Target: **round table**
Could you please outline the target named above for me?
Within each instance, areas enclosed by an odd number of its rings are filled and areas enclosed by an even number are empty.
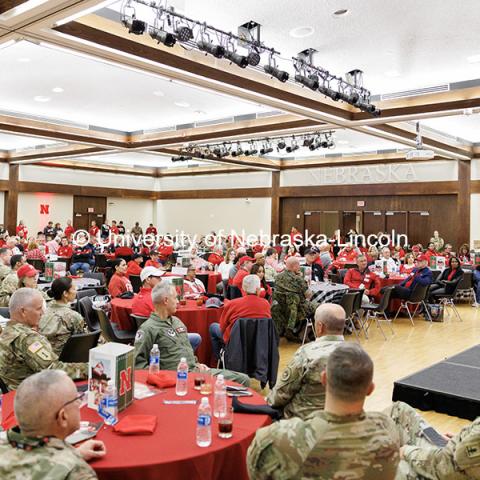
[[[348,286],[343,284],[339,284],[326,282],[312,282],[310,286],[310,290],[314,293],[311,298],[311,302],[318,304],[327,303],[340,303],[343,296],[348,290]]]
[[[196,278],[202,281],[204,285],[207,292],[213,294],[217,294],[217,284],[222,282],[222,277],[221,273],[212,271],[196,271]],[[179,277],[179,275],[170,272],[165,273],[165,277],[169,277],[173,276]]]
[[[220,318],[223,311],[223,307],[217,308],[206,308],[205,305],[197,306],[196,300],[187,300],[186,305],[178,305],[175,315],[186,325],[188,332],[193,333],[199,333],[202,337],[202,342],[195,353],[200,363],[204,363],[208,365],[212,365],[212,352],[209,331],[210,324],[220,322]],[[134,325],[130,316],[134,299],[129,299],[113,298],[111,304],[112,309],[110,318],[121,330],[134,330]],[[228,303],[227,299],[224,303]]]
[[[104,427],[98,432],[96,439],[104,441],[107,451],[105,458],[90,462],[100,480],[157,480],[161,478],[172,480],[211,480],[228,478],[248,480],[246,464],[246,453],[256,431],[271,422],[267,415],[258,415],[234,413],[233,428],[233,436],[229,439],[218,439],[217,419],[213,418],[212,427],[212,443],[210,447],[203,448],[196,446],[196,420],[199,401],[202,395],[193,389],[193,380],[196,374],[189,374],[189,393],[182,398],[175,396],[175,387],[165,389],[165,393],[133,402],[127,409],[119,414],[120,419],[128,415],[157,415],[157,426],[153,435],[137,435],[123,436],[113,432],[112,427]],[[81,411],[81,419],[96,422],[100,419],[95,410],[83,407]],[[196,405],[163,405],[163,400],[193,399],[198,401]],[[264,399],[254,391],[253,396],[241,398],[242,403],[265,404]],[[135,381],[145,382],[147,371],[135,371]],[[13,404],[14,391],[4,396],[8,405]],[[213,395],[209,395],[209,402],[213,404]],[[9,427],[17,423],[10,421]]]

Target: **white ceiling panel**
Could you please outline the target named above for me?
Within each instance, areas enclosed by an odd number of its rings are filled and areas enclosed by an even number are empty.
[[[54,144],[58,142],[35,137],[30,137],[10,134],[0,133],[0,150],[19,150],[44,145],[50,145]]]
[[[430,119],[422,120],[421,124],[434,129],[458,138],[466,140],[470,142],[476,143],[480,142],[480,114],[477,113],[472,115],[463,115],[440,117]]]

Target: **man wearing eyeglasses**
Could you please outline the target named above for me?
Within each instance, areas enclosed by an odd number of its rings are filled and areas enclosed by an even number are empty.
[[[62,370],[46,370],[29,377],[20,384],[16,393],[14,404],[15,415],[19,425],[6,433],[6,440],[0,443],[0,479],[5,480],[39,478],[43,479],[56,478],[82,480],[97,479],[96,474],[86,461],[105,456],[106,451],[104,443],[97,440],[88,440],[75,449],[65,442],[65,438],[80,428],[80,408],[85,394],[79,395],[73,382]]]
[[[44,299],[38,290],[29,288],[20,288],[12,296],[9,303],[10,313],[10,320],[0,335],[0,377],[10,390],[14,390],[27,377],[42,370],[51,369],[64,370],[72,379],[82,379],[87,378],[88,370],[88,363],[68,363],[59,361],[58,357],[53,351],[51,345],[45,337],[38,333],[38,329],[40,318],[44,312]]]

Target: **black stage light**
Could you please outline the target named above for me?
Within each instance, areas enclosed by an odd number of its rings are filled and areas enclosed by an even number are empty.
[[[167,32],[166,31],[153,28],[151,28],[149,32],[150,35],[153,39],[158,41],[158,43],[161,43],[168,47],[170,47],[174,46],[176,42],[176,38],[174,34]]]
[[[183,26],[179,25],[176,28],[175,32],[177,37],[179,41],[183,42],[187,42],[193,38],[193,32],[191,28],[187,26]]]
[[[295,76],[295,81],[302,84],[302,85],[307,87],[313,90],[317,90],[319,86],[319,83],[317,78],[306,77],[297,73]]]
[[[277,143],[277,148],[281,150],[284,149],[285,149],[286,145],[285,141],[283,140],[282,140]]]
[[[264,67],[264,71],[268,74],[277,79],[283,83],[284,83],[288,80],[289,76],[288,72],[279,70],[279,69],[273,66],[269,65],[265,65]]]
[[[309,146],[309,150],[312,151],[317,150],[315,149],[319,148],[319,144],[315,142],[316,143],[311,143]]]
[[[125,26],[128,28],[128,32],[137,35],[141,35],[145,32],[146,26],[146,22],[132,18],[133,19],[128,19],[124,21]]]
[[[257,66],[260,62],[261,58],[259,53],[257,52],[258,51],[252,50],[248,53],[247,58],[248,64],[252,66]]]
[[[241,55],[235,52],[227,50],[224,55],[227,59],[234,63],[241,68],[245,68],[249,65],[247,57]]]
[[[303,142],[303,146],[305,147],[309,147],[313,144],[314,140],[313,138],[305,138]]]
[[[273,152],[273,148],[269,147],[265,147],[260,150],[260,154],[263,155]]]
[[[287,153],[291,153],[299,149],[299,146],[296,144],[289,146],[286,147],[286,151]]]
[[[204,51],[212,55],[217,58],[222,58],[225,54],[225,49],[224,47],[220,45],[216,45],[210,42],[203,40],[202,40],[197,43],[197,47],[202,51]]]
[[[328,87],[321,85],[318,89],[320,93],[321,93],[335,101],[338,101],[341,97],[341,96],[340,92],[334,90]]]

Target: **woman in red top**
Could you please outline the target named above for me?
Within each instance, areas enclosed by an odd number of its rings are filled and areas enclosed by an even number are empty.
[[[414,253],[407,253],[405,256],[405,263],[401,265],[400,269],[400,273],[403,274],[408,274],[412,271],[415,266],[415,258],[413,254]]]
[[[145,266],[146,267],[151,266],[158,269],[159,267],[160,269],[161,265],[158,260],[159,260],[159,253],[156,251],[152,250],[150,253],[150,259],[146,261]]]
[[[140,254],[134,254],[133,259],[128,262],[127,270],[126,273],[126,277],[129,278],[131,274],[132,275],[137,275],[139,276],[143,268],[139,265],[143,262],[143,256]]]
[[[67,220],[67,225],[65,229],[64,233],[67,238],[68,239],[72,238],[71,237],[75,232],[75,230],[73,226],[72,227],[72,222],[71,220]]]
[[[431,242],[427,244],[427,249],[424,253],[425,257],[426,255],[430,264],[430,258],[433,256],[438,256],[439,254],[440,253],[436,252],[434,243],[433,242]]]
[[[268,284],[265,279],[265,275],[264,266],[257,264],[253,264],[250,274],[257,275],[260,279],[261,288],[259,296],[262,298],[264,298],[270,302],[272,298],[272,289]]]
[[[23,220],[20,220],[18,225],[16,228],[16,234],[17,236],[20,235],[20,232],[23,231],[23,238],[25,238],[26,239],[28,234],[28,230],[26,226],[24,224]]]
[[[58,249],[57,252],[58,257],[66,258],[70,258],[73,254],[73,249],[71,245],[70,245],[67,237],[66,236],[61,238],[61,244]]]
[[[108,290],[113,299],[114,298],[119,296],[126,292],[133,292],[133,289],[129,279],[126,277],[127,265],[124,259],[117,259],[111,262],[114,272],[111,278],[108,286]]]
[[[38,247],[38,246],[33,239],[28,245],[26,254],[26,258],[29,259],[41,260],[45,262],[46,261],[46,257],[45,256]]]
[[[455,257],[451,257],[449,261],[449,267],[444,270],[434,283],[430,286],[429,293],[429,301],[431,302],[445,294],[449,295],[453,293],[457,284],[461,279],[464,273],[460,265],[459,260]]]
[[[458,256],[459,259],[462,264],[472,264],[471,259],[469,246],[466,244],[464,244],[460,246]]]

